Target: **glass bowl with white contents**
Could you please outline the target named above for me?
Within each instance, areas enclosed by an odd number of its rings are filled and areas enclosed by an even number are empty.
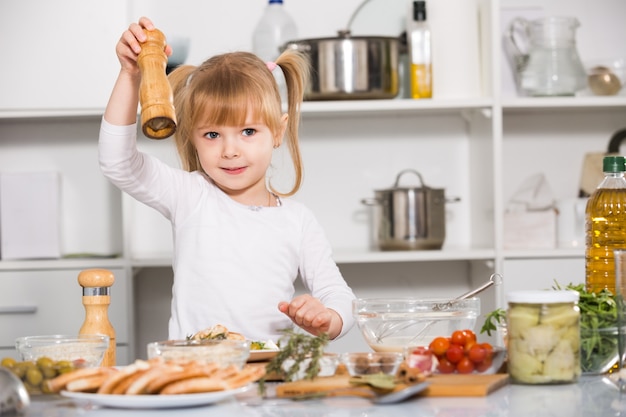
[[[46,357],[54,361],[66,361],[71,363],[75,367],[90,367],[99,366],[109,345],[109,337],[105,335],[80,335],[76,336],[62,335],[44,335],[40,336],[29,336],[17,338],[15,343],[16,349],[21,357],[22,361],[35,361],[42,357]]]
[[[405,348],[411,346],[428,346],[434,338],[444,335],[450,335],[454,330],[474,329],[477,318],[480,313],[480,299],[475,297],[461,300],[436,299],[398,298],[362,298],[353,301],[353,314],[360,330],[367,344],[376,352],[398,352],[403,353]]]
[[[149,359],[159,357],[169,361],[193,361],[201,363],[216,363],[223,367],[234,365],[241,369],[245,364],[250,355],[250,342],[245,340],[232,340],[228,339],[220,340],[216,339],[202,340],[191,340],[171,340],[156,342],[152,342],[147,345],[147,353]]]

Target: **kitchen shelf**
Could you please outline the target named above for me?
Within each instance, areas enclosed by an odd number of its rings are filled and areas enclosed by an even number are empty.
[[[83,109],[79,108],[74,108],[70,109],[41,109],[35,110],[31,109],[25,110],[0,110],[0,120],[18,120],[41,119],[74,119],[72,120],[83,118],[88,119],[97,118],[101,118],[104,112],[104,108],[87,108]]]
[[[417,100],[409,99],[363,100],[311,101],[304,102],[301,109],[304,116],[311,117],[320,117],[368,116],[372,113],[381,114],[430,114],[437,113],[441,114],[462,112],[468,110],[478,110],[489,109],[495,104],[491,98],[481,98],[477,99],[442,100],[432,99]],[[619,108],[626,107],[626,94],[616,96],[604,97],[593,96],[577,97],[553,97],[503,98],[500,104],[504,113],[512,113],[525,110],[559,109],[563,110],[584,109]],[[105,108],[77,109],[0,110],[0,120],[59,119],[101,118]]]
[[[357,249],[335,249],[333,252],[333,258],[337,264],[353,264],[382,263],[407,262],[442,261],[492,260],[495,254],[493,249],[479,249],[447,248],[443,250],[388,251],[384,251]],[[130,262],[133,268],[152,267],[171,267],[171,257],[166,255],[150,256],[133,258]]]
[[[448,248],[441,250],[424,250],[402,251],[376,251],[360,250],[338,249],[333,251],[333,257],[338,264],[347,264],[356,263],[360,264],[373,263],[398,262],[450,261],[485,260],[493,260],[495,254],[493,249],[463,249]]]
[[[347,115],[357,115],[369,117],[372,112],[380,115],[381,113],[392,114],[407,114],[458,113],[466,110],[479,109],[490,109],[493,104],[493,100],[489,98],[474,99],[445,100],[427,99],[420,100],[408,99],[374,100],[352,100],[330,101],[308,101],[302,104],[302,113],[306,116],[312,116],[325,117],[334,116],[343,117]]]
[[[621,108],[626,107],[626,95],[603,97],[569,97],[509,98],[503,99],[501,104],[504,113],[514,113],[532,110],[544,110],[548,109],[573,111],[571,110],[595,110],[611,108]]]
[[[90,258],[76,258],[74,259],[57,259],[35,260],[4,260],[0,261],[0,271],[17,271],[32,270],[34,271],[49,270],[82,269],[101,268],[122,268],[126,266],[128,262],[122,258],[104,258],[100,259]]]
[[[569,259],[584,258],[585,254],[585,248],[560,249],[527,250],[505,250],[503,253],[503,257],[507,259]]]
[[[429,114],[438,113],[442,114],[449,113],[456,113],[467,110],[478,109],[489,109],[492,105],[492,99],[440,100],[430,99],[426,100],[400,99],[378,100],[348,100],[326,101],[310,101],[304,102],[301,109],[304,116],[317,117],[325,117],[334,116],[343,117],[350,115],[368,116],[373,112],[377,114],[411,114],[422,113]],[[91,109],[55,109],[25,110],[0,110],[0,120],[54,119],[101,118],[104,112],[104,108],[93,108]]]

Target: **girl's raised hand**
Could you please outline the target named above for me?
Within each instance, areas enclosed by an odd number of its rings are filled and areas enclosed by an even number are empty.
[[[116,53],[123,70],[133,74],[139,74],[139,68],[137,64],[138,55],[141,51],[141,43],[147,40],[143,29],[150,31],[156,29],[153,23],[148,17],[141,17],[137,23],[132,23],[122,35],[116,46]],[[168,57],[173,53],[170,46],[166,44],[165,52]]]
[[[341,332],[342,326],[342,321],[339,315],[334,310],[326,308],[319,300],[307,294],[296,297],[289,302],[281,302],[278,306],[279,310],[285,314],[297,325],[306,331],[316,336],[328,332],[330,339],[334,339]]]

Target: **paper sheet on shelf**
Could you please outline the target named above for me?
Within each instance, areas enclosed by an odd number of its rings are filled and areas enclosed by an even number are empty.
[[[524,181],[508,202],[504,216],[504,248],[509,249],[550,249],[556,247],[556,215],[554,197],[548,182],[543,174],[535,174]]]

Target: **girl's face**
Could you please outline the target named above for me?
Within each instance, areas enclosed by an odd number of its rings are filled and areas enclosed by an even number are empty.
[[[266,172],[271,162],[273,148],[281,144],[287,121],[287,115],[282,116],[280,133],[275,137],[264,122],[255,119],[248,115],[244,125],[238,126],[212,125],[200,125],[195,128],[193,141],[202,167],[205,172],[216,184],[222,190],[236,201],[248,205],[265,205],[268,198],[265,181]]]

